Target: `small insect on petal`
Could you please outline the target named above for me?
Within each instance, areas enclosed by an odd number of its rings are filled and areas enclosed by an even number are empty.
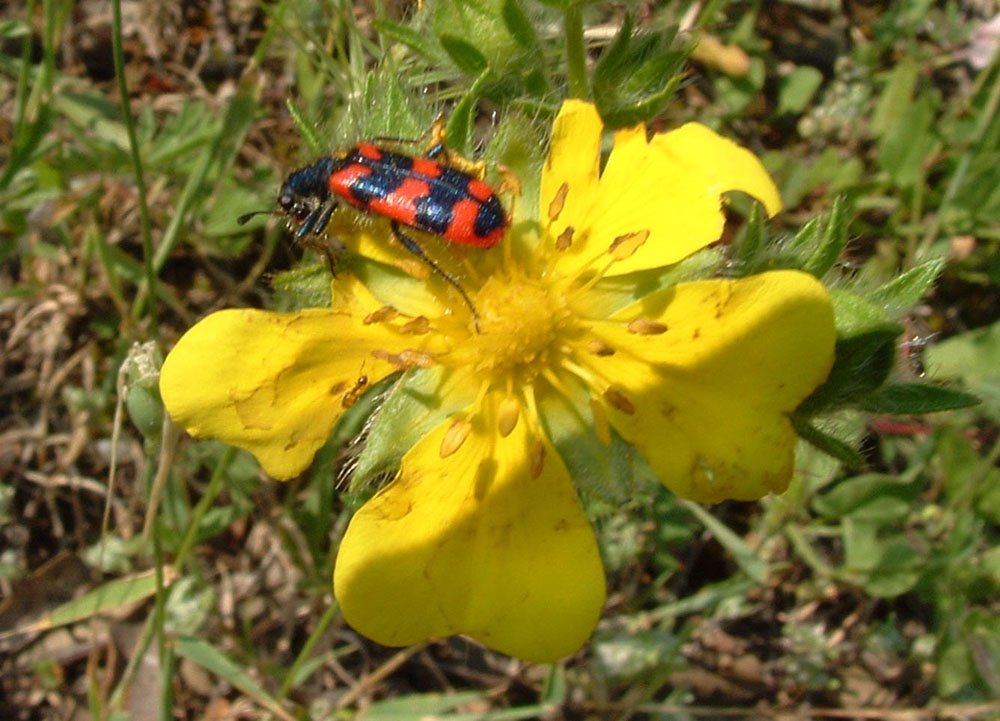
[[[413,350],[404,350],[397,354],[393,354],[381,349],[371,350],[371,355],[376,358],[387,362],[402,370],[415,367],[428,368],[435,366],[436,360],[433,354],[425,351]]]
[[[609,253],[613,256],[616,261],[622,261],[631,257],[645,242],[649,236],[650,232],[646,229],[641,231],[624,234],[616,237],[609,247]]]
[[[518,422],[521,406],[520,401],[516,398],[512,396],[507,396],[501,403],[498,410],[497,425],[501,436],[506,437],[514,430]]]
[[[562,183],[550,204],[547,212],[549,220],[555,222],[560,214],[565,204],[569,189],[568,184],[565,182]]]
[[[445,433],[439,449],[439,457],[446,458],[458,451],[467,439],[472,429],[472,424],[468,421],[463,419],[459,419],[454,421]]]
[[[614,408],[628,415],[634,415],[636,410],[634,404],[620,392],[614,389],[607,389],[603,395],[604,399]]]
[[[666,332],[668,329],[667,325],[659,322],[650,320],[644,317],[639,317],[628,323],[627,328],[628,332],[638,335],[658,335]]]
[[[540,477],[544,467],[544,463],[546,452],[545,446],[540,440],[536,440],[533,445],[531,451],[531,465],[529,474],[531,479],[534,480]]]

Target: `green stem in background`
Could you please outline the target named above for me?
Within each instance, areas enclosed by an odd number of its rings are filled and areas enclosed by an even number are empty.
[[[339,604],[335,601],[328,606],[298,654],[287,674],[277,694],[277,701],[285,699],[302,666],[309,658],[313,649],[339,611]]]
[[[183,538],[175,556],[173,564],[175,569],[179,572],[183,569],[186,559],[198,537],[203,518],[222,489],[222,482],[230,465],[235,457],[236,451],[235,447],[227,446],[222,453],[214,469],[207,488],[193,510]]]
[[[564,30],[566,37],[566,49],[569,79],[569,93],[572,98],[588,99],[590,95],[586,64],[586,52],[582,14],[580,6],[574,3],[569,5],[565,10],[564,21]]]
[[[29,20],[33,17],[36,4],[36,0],[28,0],[26,11],[26,17],[28,21],[27,33],[24,37],[22,50],[21,65],[19,70],[15,105],[14,146],[20,145],[24,127],[24,120],[27,102],[27,92],[31,66],[31,59],[33,48],[33,37]]]
[[[142,163],[139,151],[134,122],[129,103],[128,87],[126,82],[122,38],[121,0],[112,0],[112,44],[114,65],[120,100],[123,120],[126,127],[135,175],[138,196],[146,287],[150,290],[149,316],[152,322],[151,334],[155,336],[158,325],[158,312],[155,300],[156,278],[153,265],[153,251],[150,221]]]

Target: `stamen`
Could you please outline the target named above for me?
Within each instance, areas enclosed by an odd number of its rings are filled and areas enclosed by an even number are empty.
[[[555,249],[558,251],[563,251],[571,248],[573,235],[575,231],[573,226],[567,226],[557,238],[555,242]]]
[[[400,332],[404,334],[417,335],[422,335],[427,333],[430,328],[429,320],[423,316],[419,316],[406,323],[400,328]]]
[[[636,410],[634,404],[619,391],[610,387],[604,392],[603,397],[611,406],[628,415],[634,415]]]
[[[427,368],[433,367],[436,363],[436,359],[434,354],[424,351],[410,349],[401,351],[399,354],[392,354],[387,351],[379,349],[371,350],[371,355],[376,358],[383,360],[402,370],[414,367]]]
[[[615,354],[615,350],[600,339],[593,339],[588,342],[586,347],[589,352],[595,355],[603,357],[611,356]]]
[[[467,439],[472,429],[472,425],[469,421],[462,419],[457,419],[450,426],[442,439],[439,451],[439,455],[442,459],[448,457],[458,451]]]
[[[611,244],[608,251],[617,261],[622,261],[631,257],[645,242],[648,238],[650,234],[649,229],[617,236]]]
[[[529,475],[532,480],[537,479],[541,474],[543,470],[546,451],[544,444],[540,440],[536,440],[533,445],[531,452],[531,463]]]
[[[569,189],[568,183],[563,182],[557,192],[550,204],[547,212],[550,222],[556,221],[563,210]]]
[[[391,320],[399,316],[399,314],[397,310],[391,306],[386,305],[369,314],[364,318],[363,323],[365,325],[370,325],[374,323],[379,323]]]
[[[627,328],[628,332],[638,335],[658,335],[666,332],[669,328],[666,324],[659,322],[650,320],[644,317],[639,317],[628,323]]]
[[[515,429],[520,415],[521,405],[520,401],[514,396],[508,396],[503,399],[498,408],[497,423],[499,432],[502,437],[507,437]]]
[[[609,446],[611,441],[610,428],[604,405],[592,397],[589,402],[594,422],[594,431],[599,441],[605,446]]]

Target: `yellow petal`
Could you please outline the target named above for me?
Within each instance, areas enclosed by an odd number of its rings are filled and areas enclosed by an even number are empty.
[[[644,126],[616,132],[614,146],[597,188],[584,205],[568,206],[547,232],[554,243],[569,225],[574,229],[570,246],[560,252],[557,269],[566,275],[597,259],[596,267],[603,267],[609,249],[617,239],[646,233],[645,242],[633,255],[611,266],[608,275],[616,275],[673,264],[720,238],[723,228],[722,193],[739,189],[762,201],[770,215],[781,209],[778,191],[757,158],[750,152],[702,125],[689,123],[674,131],[656,135],[648,143]]]
[[[167,410],[172,419],[196,437],[214,438],[251,451],[270,475],[280,479],[290,479],[305,469],[357,392],[362,375],[372,384],[397,368],[387,356],[413,349],[428,352],[418,344],[424,339],[405,335],[396,330],[402,321],[364,323],[363,318],[344,310],[314,309],[291,313],[275,313],[251,309],[224,310],[206,317],[187,332],[168,355],[161,372],[160,391]],[[361,294],[353,297],[359,311],[366,309]]]
[[[564,102],[552,128],[550,149],[542,171],[539,212],[542,225],[548,224],[550,238],[554,240],[571,224],[567,219],[579,219],[590,206],[597,192],[603,124],[593,104],[571,99]]]
[[[603,397],[611,424],[642,452],[661,481],[679,496],[702,502],[718,502],[729,498],[749,500],[785,490],[791,477],[796,436],[786,415],[826,378],[833,361],[835,334],[832,306],[824,286],[809,275],[793,271],[775,271],[739,280],[713,280],[682,284],[648,297],[592,329],[596,340],[614,350],[614,354],[590,355],[589,363],[608,384]]]
[[[506,437],[498,432],[498,407],[505,397],[499,392],[486,396],[483,411],[460,421],[446,420],[405,456],[399,476],[355,514],[342,542],[336,564],[334,588],[346,620],[358,631],[384,645],[408,645],[428,638],[464,633],[499,651],[531,661],[550,662],[576,651],[586,640],[597,622],[604,596],[603,572],[593,533],[579,505],[567,471],[551,445],[522,418]],[[442,458],[443,442],[447,440],[447,457]]]

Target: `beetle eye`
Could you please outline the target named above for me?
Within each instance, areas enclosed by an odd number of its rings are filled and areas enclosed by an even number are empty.
[[[293,211],[296,218],[300,221],[304,221],[311,214],[311,210],[307,206],[303,204],[299,204]]]
[[[291,209],[294,204],[294,200],[292,196],[288,193],[284,193],[279,196],[278,200],[278,204],[283,210],[287,212]]]

